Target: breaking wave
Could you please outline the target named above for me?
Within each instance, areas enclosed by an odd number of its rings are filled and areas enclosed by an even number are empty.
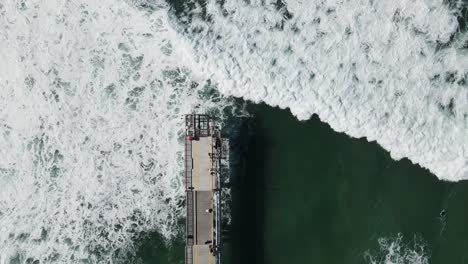
[[[218,88],[222,93],[289,109],[302,121],[315,113],[334,129],[354,137],[365,137],[370,141],[376,141],[388,151],[394,159],[408,158],[433,172],[440,179],[454,181],[468,178],[468,36],[465,30],[466,2],[453,1],[448,4],[442,0],[389,1],[355,0],[346,1],[340,0],[307,1],[293,0],[238,0],[210,1],[203,5],[194,4],[181,20],[186,24],[186,37],[190,39],[196,51],[197,59],[219,84]]]

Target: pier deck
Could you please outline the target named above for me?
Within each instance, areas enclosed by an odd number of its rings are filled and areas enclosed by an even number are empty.
[[[220,264],[221,230],[221,205],[220,201],[221,197],[220,175],[221,159],[225,159],[227,156],[226,152],[228,141],[220,137],[220,132],[208,115],[202,115],[192,114],[186,116],[185,162],[185,179],[187,198],[187,226],[186,259],[185,264]]]
[[[193,165],[192,174],[193,186],[196,191],[211,191],[213,188],[213,178],[211,174],[210,174],[212,167],[211,159],[210,155],[212,154],[212,137],[203,137],[196,140],[192,140],[192,153]]]

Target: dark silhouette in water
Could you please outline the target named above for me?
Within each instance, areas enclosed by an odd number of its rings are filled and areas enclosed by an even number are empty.
[[[223,263],[237,264],[252,263],[264,263],[264,221],[265,199],[265,174],[264,170],[265,166],[267,147],[264,130],[262,132],[261,120],[255,119],[242,119],[237,128],[234,128],[237,132],[231,136],[230,140],[231,148],[231,180],[232,206],[232,223],[228,235],[229,239],[226,245]]]
[[[440,216],[441,218],[445,218],[446,214],[446,210],[442,210],[440,213]]]

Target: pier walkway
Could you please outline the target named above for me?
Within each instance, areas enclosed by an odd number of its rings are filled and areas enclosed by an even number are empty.
[[[185,181],[187,200],[187,218],[186,229],[187,235],[185,264],[220,264],[221,230],[221,186],[220,182],[221,172],[221,160],[228,158],[228,141],[222,137],[219,129],[208,115],[191,114],[185,116],[186,126],[185,151]]]

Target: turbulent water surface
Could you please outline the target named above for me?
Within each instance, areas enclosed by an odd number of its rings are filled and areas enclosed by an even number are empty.
[[[182,114],[197,107],[205,109],[210,107],[210,100],[200,98],[201,85],[191,73],[190,59],[181,40],[168,25],[167,7],[152,5],[149,10],[127,2],[126,1],[2,1],[0,5],[0,255],[0,263],[9,263],[9,260],[46,263],[68,263],[118,259],[133,251],[132,240],[135,234],[155,229],[168,239],[175,235],[176,221],[180,214],[183,189],[180,178],[182,145],[178,142],[183,127]]]
[[[210,79],[221,93],[289,108],[300,119],[306,119],[316,113],[336,130],[377,141],[397,159],[405,157],[429,169],[441,179],[454,181],[468,178],[468,72],[467,35],[464,31],[463,13],[467,11],[463,1],[447,3],[438,0],[360,1],[198,1],[182,3],[113,0],[27,1],[0,0],[0,263],[38,261],[45,263],[116,261],[134,252],[133,238],[139,233],[156,230],[166,238],[173,238],[181,211],[183,188],[180,178],[182,114],[196,109],[221,109],[228,104],[227,100],[207,96],[205,83]]]
[[[315,113],[337,131],[342,131],[354,137],[365,137],[369,140],[375,140],[392,154],[395,159],[406,157],[435,173],[439,178],[447,180],[468,179],[468,61],[467,46],[468,36],[464,31],[465,2],[457,1],[447,5],[441,0],[426,0],[406,1],[330,0],[326,1],[222,1],[222,5],[215,1],[210,1],[193,16],[191,38],[197,51],[197,57],[219,83],[219,90],[227,94],[288,108],[300,119],[306,119]]]

